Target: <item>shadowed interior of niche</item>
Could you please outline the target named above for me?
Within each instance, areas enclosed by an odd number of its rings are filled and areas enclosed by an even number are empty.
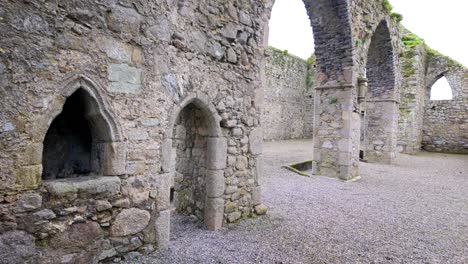
[[[52,123],[47,133],[44,141],[43,160],[43,171],[42,178],[46,180],[70,178],[89,175],[96,171],[93,168],[92,151],[93,153],[93,137],[91,127],[89,122],[85,116],[86,110],[86,101],[89,97],[83,89],[79,89],[68,98],[61,113],[55,119]]]

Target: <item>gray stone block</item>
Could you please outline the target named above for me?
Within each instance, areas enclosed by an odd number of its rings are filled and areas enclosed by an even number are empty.
[[[227,142],[226,138],[218,137],[210,137],[212,138],[208,138],[207,159],[207,165],[208,169],[215,170],[221,170],[226,168],[227,152]]]
[[[159,211],[159,216],[156,220],[155,222],[156,230],[156,240],[159,250],[168,248],[170,241],[170,210]]]
[[[24,193],[20,198],[17,203],[17,212],[25,212],[34,210],[40,208],[42,205],[42,197],[40,194],[34,193]]]
[[[224,210],[224,199],[220,198],[213,198],[215,199],[208,198],[206,201],[205,205],[204,216],[204,220],[205,224],[209,230],[213,231],[217,230],[221,228],[223,224]]]
[[[207,197],[212,198],[216,198],[220,197],[224,194],[225,186],[225,182],[224,171],[222,170],[210,170],[207,172],[206,181],[206,193]]]
[[[250,133],[249,140],[250,141],[249,150],[253,155],[257,155],[262,154],[263,150],[263,132],[261,128],[255,128],[257,129],[253,129]]]
[[[111,235],[119,237],[140,233],[149,223],[150,219],[150,214],[148,211],[135,208],[125,209],[120,212],[117,216],[114,222],[111,227]]]
[[[140,92],[142,85],[142,70],[138,68],[132,67],[126,64],[110,64],[108,67],[108,78],[110,82],[108,89],[111,92],[127,94],[136,94]]]

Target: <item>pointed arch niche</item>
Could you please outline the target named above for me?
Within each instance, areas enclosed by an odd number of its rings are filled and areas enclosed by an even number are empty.
[[[108,111],[104,108],[102,100],[92,82],[82,78],[71,82],[64,92],[65,102],[59,114],[52,119],[45,135],[43,142],[42,167],[43,165],[42,180],[50,180],[72,178],[87,176],[105,176],[120,175],[125,173],[125,146],[122,142],[122,138],[117,126]]]

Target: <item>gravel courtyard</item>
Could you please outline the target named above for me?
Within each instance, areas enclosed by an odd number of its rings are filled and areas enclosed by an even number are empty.
[[[285,164],[310,159],[312,142],[302,140],[266,143],[264,147],[264,172],[263,201],[269,208],[268,215],[248,220],[236,225],[229,225],[218,232],[210,232],[202,229],[187,217],[173,215],[171,225],[171,245],[169,249],[157,252],[150,256],[126,261],[130,263],[326,263],[468,263],[468,156],[422,153],[416,156],[400,155],[393,166],[361,163],[362,180],[352,183],[347,183],[324,177],[302,177],[280,167]]]

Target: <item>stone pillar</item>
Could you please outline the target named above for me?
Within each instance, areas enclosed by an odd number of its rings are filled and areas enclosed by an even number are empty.
[[[398,120],[399,111],[398,102],[394,100],[367,100],[367,107],[367,144],[365,156],[365,159],[371,162],[387,164],[391,164],[396,156],[397,142]]]
[[[355,87],[352,85],[343,85],[339,86],[316,87],[315,104],[314,133],[314,141],[313,174],[338,178],[344,180],[351,180],[359,177],[359,161],[358,157],[359,149],[359,135],[360,119],[359,114],[353,112],[355,95],[354,94]]]

